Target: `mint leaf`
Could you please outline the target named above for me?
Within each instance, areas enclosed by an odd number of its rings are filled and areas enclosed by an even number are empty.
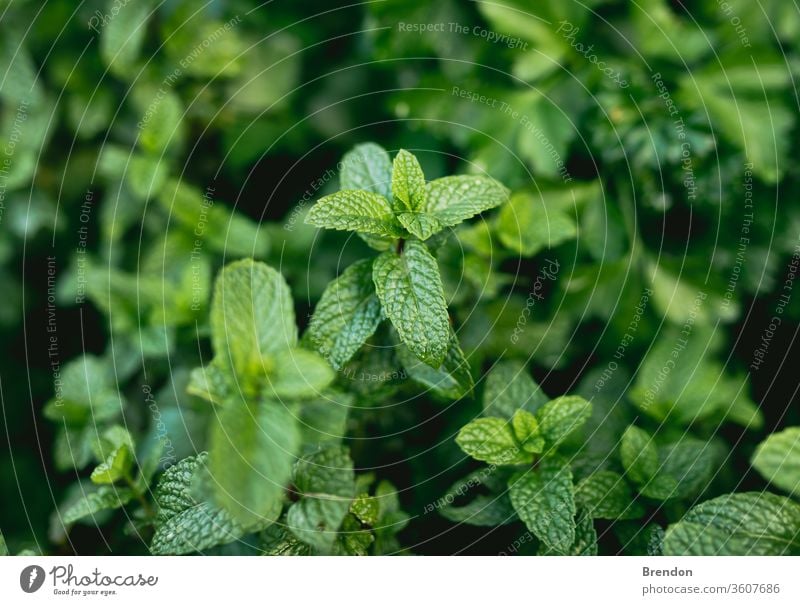
[[[115,7],[117,11],[103,28],[100,38],[100,56],[113,73],[121,77],[128,78],[135,73],[134,68],[142,47],[147,29],[147,20],[152,7],[150,2],[142,1],[114,7],[113,2],[107,3],[110,11]]]
[[[61,513],[61,522],[66,525],[70,525],[87,517],[91,517],[103,511],[118,509],[132,500],[135,495],[130,488],[122,488],[111,485],[101,485],[94,491],[84,491],[80,499]]]
[[[469,364],[465,357],[454,332],[450,329],[449,344],[445,358],[440,368],[434,368],[421,361],[404,346],[399,347],[398,356],[403,366],[411,379],[431,389],[437,393],[449,399],[458,399],[472,392],[474,384]]]
[[[353,500],[350,506],[350,512],[358,518],[360,522],[366,525],[372,526],[376,525],[379,519],[380,511],[380,506],[377,500],[367,494],[361,494]]]
[[[516,515],[508,495],[506,479],[501,479],[494,475],[503,475],[498,469],[484,468],[471,473],[454,484],[435,504],[446,503],[438,509],[440,514],[448,520],[473,526],[487,527],[507,524],[516,520]],[[480,493],[463,505],[457,506],[453,503],[481,487],[497,493],[484,494]],[[426,509],[426,513],[434,505],[429,505]]]
[[[537,454],[543,452],[545,445],[545,441],[540,432],[539,428],[539,424],[535,416],[525,410],[518,410],[514,415],[512,419],[512,426],[514,435],[523,450],[527,452]]]
[[[415,212],[424,208],[426,197],[425,177],[416,157],[408,151],[401,149],[394,158],[391,185],[393,197],[398,203],[396,210],[404,210],[410,212]]]
[[[44,416],[51,420],[65,423],[70,427],[78,427],[111,419],[123,410],[123,400],[113,381],[113,376],[107,361],[91,355],[84,355],[65,364],[60,375],[61,380],[60,389],[56,389],[56,396],[45,405]]]
[[[531,532],[550,550],[560,553],[566,553],[575,540],[575,518],[576,509],[573,495],[572,474],[567,463],[559,458],[544,458],[535,469],[519,473],[509,481],[510,497],[513,506],[520,518]]]
[[[517,361],[503,361],[496,364],[487,376],[483,396],[484,415],[511,419],[518,409],[524,409],[534,414],[549,399],[530,376],[524,364]]]
[[[536,414],[539,425],[539,432],[550,448],[555,448],[574,431],[581,427],[588,419],[591,414],[591,404],[583,398],[576,396],[562,396],[548,402],[541,407]]]
[[[300,442],[294,415],[279,402],[267,401],[252,405],[229,402],[222,406],[212,427],[209,440],[210,444],[209,475],[217,504],[229,511],[240,524],[249,525],[271,517],[277,502],[282,500],[285,487],[291,475],[291,465]]]
[[[315,554],[312,548],[308,545],[296,539],[286,528],[282,527],[278,524],[274,524],[269,527],[261,534],[262,542],[262,546],[266,555],[275,556],[306,556]]]
[[[226,401],[232,401],[236,390],[236,385],[230,373],[224,369],[221,358],[217,357],[204,367],[196,368],[191,371],[189,383],[187,385],[187,392],[192,395],[203,398],[212,403],[220,405]]]
[[[198,473],[204,469],[208,454],[203,453],[195,457],[186,458],[166,470],[162,476],[154,494],[155,500],[159,507],[155,523],[155,531],[150,547],[151,555],[177,555],[201,551],[217,545],[229,543],[239,539],[245,534],[269,525],[280,512],[280,505],[275,509],[274,514],[256,525],[248,527],[239,523],[225,510],[214,506],[210,503],[196,500],[192,492]]]
[[[378,297],[384,311],[394,326],[404,344],[422,361],[436,368],[442,364],[447,353],[450,330],[448,314],[438,267],[436,261],[422,242],[407,241],[403,253],[385,252],[374,260],[373,277]]]
[[[659,471],[659,458],[657,449],[649,434],[636,426],[630,425],[623,435],[620,446],[620,456],[627,475],[637,484],[646,484]]]
[[[251,386],[261,379],[266,369],[264,356],[278,354],[297,343],[297,332],[291,295],[288,286],[280,273],[263,263],[247,260],[241,260],[227,265],[221,272],[216,281],[211,311],[211,338],[215,353],[222,362],[232,368],[240,380]]]
[[[493,179],[485,177],[464,175],[444,177],[430,182],[427,187],[427,201],[423,210],[435,217],[442,226],[447,227],[456,225],[485,211],[497,207],[508,199],[508,190]]]
[[[389,155],[382,147],[374,143],[367,143],[357,145],[343,157],[340,178],[340,190],[365,190],[382,195],[385,199],[391,199],[392,165]]]
[[[438,219],[433,215],[421,212],[402,212],[397,214],[397,219],[411,234],[424,241],[433,235],[441,231],[444,227]]]
[[[389,201],[381,195],[364,190],[343,190],[322,198],[316,202],[307,215],[305,222],[318,227],[339,230],[347,230],[380,236],[398,237],[403,234],[402,228],[395,218]]]
[[[129,478],[133,462],[133,453],[128,445],[122,445],[117,448],[99,465],[94,469],[90,477],[92,482],[98,484],[110,484],[124,478]]]
[[[299,422],[302,439],[300,440],[308,447],[312,447],[329,442],[338,442],[345,434],[348,414],[348,410],[354,405],[354,399],[352,395],[333,389],[329,389],[319,397],[303,401],[299,411]]]
[[[337,532],[348,513],[354,496],[355,480],[352,461],[347,450],[342,447],[333,447],[308,456],[298,461],[295,470],[294,485],[302,498],[289,508],[286,519],[287,525],[291,531],[297,538],[324,553],[330,550],[337,536]]]
[[[597,533],[594,527],[592,518],[581,511],[576,517],[575,539],[573,543],[566,552],[561,552],[550,548],[542,544],[537,554],[541,556],[556,555],[581,556],[595,556],[598,554]]]
[[[314,311],[308,330],[308,336],[313,345],[331,364],[336,369],[341,369],[364,343],[375,331],[382,318],[380,304],[375,291],[375,287],[372,277],[373,263],[370,259],[358,261],[349,267],[336,279],[328,284]]]
[[[710,443],[697,439],[684,436],[679,441],[658,448],[659,456],[659,468],[654,477],[640,488],[640,493],[651,498],[663,500],[671,498],[687,498],[696,497],[706,486],[715,472],[715,451]]]
[[[758,446],[752,458],[752,465],[765,479],[775,486],[788,492],[792,495],[800,495],[800,427],[791,427],[781,432],[772,434]]]
[[[374,534],[367,529],[363,528],[361,523],[357,517],[352,514],[348,514],[342,523],[340,533],[337,540],[334,544],[333,555],[365,556],[369,554],[369,547],[374,543],[375,539]]]
[[[641,517],[645,511],[643,506],[634,500],[632,491],[621,475],[612,471],[598,471],[579,482],[575,491],[575,500],[577,505],[586,511],[591,518],[608,519],[612,520],[633,519]]]
[[[532,455],[521,450],[516,440],[510,423],[500,418],[479,418],[462,427],[456,438],[456,442],[461,449],[472,458],[492,464],[503,465],[524,464],[532,462]]]
[[[704,502],[693,508],[677,523],[670,526],[667,530],[663,545],[664,555],[800,555],[800,505],[787,498],[768,493],[749,492],[726,495]]]
[[[274,368],[267,376],[271,395],[279,399],[288,399],[305,398],[317,396],[333,381],[334,374],[328,363],[315,352],[299,348],[290,349],[275,357],[269,359]]]

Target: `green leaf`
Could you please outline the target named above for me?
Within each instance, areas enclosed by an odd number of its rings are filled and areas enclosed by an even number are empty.
[[[430,182],[427,187],[427,200],[424,210],[438,220],[443,227],[454,226],[485,211],[496,207],[508,200],[509,191],[496,181],[486,177],[461,175],[445,177]]]
[[[231,404],[222,406],[211,428],[209,468],[211,484],[214,490],[216,502],[230,512],[239,523],[249,525],[271,516],[277,503],[282,501],[285,487],[291,475],[292,462],[299,445],[298,429],[293,414],[280,403],[267,401],[255,405]]]
[[[309,400],[303,401],[299,413],[299,422],[302,440],[306,447],[314,447],[327,442],[339,442],[346,432],[348,410],[354,406],[354,399],[352,395],[334,390],[329,388],[322,396]]]
[[[522,409],[534,413],[548,401],[548,397],[529,375],[524,364],[517,361],[503,361],[496,364],[487,376],[484,390],[483,403],[485,416],[494,416],[511,419],[517,410]]]
[[[702,321],[698,315],[695,330],[687,339],[675,328],[666,332],[650,349],[639,369],[634,387],[630,391],[632,401],[647,415],[661,422],[667,420],[687,425],[698,420],[729,417],[750,429],[758,429],[763,423],[763,417],[759,409],[748,397],[749,386],[746,376],[731,376],[722,364],[712,359],[719,346],[718,338],[702,328]],[[687,309],[704,306],[696,291],[682,294],[668,294],[674,299],[670,306],[679,309],[681,317],[688,313]]]
[[[572,476],[569,466],[565,461],[552,457],[543,459],[536,469],[523,472],[517,475],[509,481],[510,496],[512,504],[520,518],[531,532],[550,550],[560,553],[566,553],[575,540],[575,519],[576,509],[573,495]]]
[[[3,75],[0,97],[10,105],[18,106],[23,102],[35,104],[41,101],[43,95],[41,78],[38,74],[38,69],[26,48],[23,31],[12,27],[5,27],[0,45],[0,71]]]
[[[483,527],[493,527],[510,523],[516,519],[515,512],[507,494],[491,495],[480,494],[464,506],[446,506],[440,509],[440,514],[445,518],[455,523],[461,523],[472,526]]]
[[[659,470],[659,458],[657,449],[649,434],[636,426],[630,425],[623,435],[620,446],[620,456],[627,475],[637,484],[647,484]]]
[[[800,427],[790,427],[781,432],[772,434],[757,447],[752,459],[752,465],[765,479],[775,486],[788,492],[792,495],[800,495]]]
[[[451,399],[458,399],[472,392],[474,384],[469,364],[465,357],[454,332],[450,328],[450,338],[446,356],[441,366],[437,369],[421,361],[404,346],[399,347],[398,356],[403,366],[411,379],[431,389],[444,397]]]
[[[679,441],[658,448],[659,454],[659,467],[655,476],[640,488],[640,493],[645,496],[656,499],[665,500],[672,498],[684,499],[697,497],[710,481],[716,468],[715,451],[711,444],[702,440],[692,438],[684,435]]]
[[[307,398],[317,396],[333,381],[334,377],[333,371],[327,362],[315,352],[299,348],[287,350],[271,360],[274,368],[268,375],[269,387],[271,391],[271,395],[279,399],[286,399]]]
[[[239,523],[226,510],[215,507],[210,502],[198,502],[192,493],[192,487],[199,471],[203,470],[208,455],[204,453],[197,456],[184,459],[166,470],[160,480],[155,492],[155,500],[159,507],[155,525],[155,531],[150,547],[151,555],[176,555],[197,552],[217,545],[230,543],[241,538],[244,534],[269,525],[275,519],[268,518],[254,526],[246,526]],[[274,518],[280,513],[280,505],[274,512]]]
[[[404,210],[410,212],[416,212],[424,208],[427,194],[424,174],[416,157],[408,151],[401,149],[394,158],[393,165],[391,186],[394,199],[399,203],[395,210]]]
[[[123,402],[114,382],[108,363],[104,360],[91,355],[84,355],[65,364],[59,375],[55,377],[54,384],[55,396],[46,406],[44,410],[45,417],[53,421],[64,422],[71,427],[83,426],[88,423],[95,424],[112,418],[122,412]]]
[[[548,548],[546,545],[542,544],[537,554],[541,556],[555,555],[582,556],[595,556],[598,554],[597,533],[594,526],[592,517],[580,511],[577,516],[576,521],[575,540],[566,552],[562,552]]]
[[[402,253],[385,252],[374,260],[373,277],[378,297],[384,311],[396,329],[403,343],[422,361],[436,368],[442,364],[447,353],[450,330],[448,314],[441,279],[436,261],[422,242],[408,241]]]
[[[382,318],[380,304],[375,291],[375,287],[372,277],[373,263],[371,259],[358,261],[349,267],[336,279],[328,284],[314,311],[308,330],[308,336],[313,345],[331,364],[337,370],[342,368],[375,331]]]
[[[192,395],[203,398],[212,403],[220,405],[227,401],[231,401],[237,393],[234,377],[222,365],[220,358],[216,358],[206,366],[192,369],[187,387],[187,392]]]
[[[546,444],[544,439],[541,435],[538,422],[535,416],[528,411],[520,409],[514,415],[512,419],[512,426],[514,435],[524,451],[535,454],[543,453]]]
[[[397,214],[397,219],[411,234],[424,241],[433,235],[441,231],[444,227],[435,216],[422,212],[402,212]]]
[[[536,414],[539,425],[539,432],[550,448],[555,448],[567,437],[585,423],[591,415],[591,404],[580,396],[563,396],[552,400],[542,406]]]
[[[127,79],[136,74],[134,68],[139,56],[147,30],[147,20],[152,7],[150,1],[134,2],[120,4],[113,0],[108,1],[105,13],[111,17],[101,30],[100,41],[100,56],[113,73],[120,77]]]
[[[576,504],[583,509],[593,518],[617,520],[641,518],[645,511],[643,506],[634,500],[631,490],[621,475],[612,471],[599,471],[582,480],[576,487],[575,494]]]
[[[510,422],[499,418],[479,418],[462,427],[456,438],[456,442],[461,449],[472,458],[492,464],[501,465],[526,464],[532,462],[532,455],[519,449]]]
[[[133,455],[129,445],[121,445],[110,454],[105,461],[96,467],[93,471],[90,478],[93,483],[100,484],[110,484],[124,478],[129,477],[133,463]]]
[[[499,212],[496,226],[499,238],[503,245],[523,256],[532,256],[546,248],[552,248],[576,236],[577,228],[574,219],[562,209],[549,207],[541,199],[526,193],[515,193]]]
[[[743,556],[800,555],[800,505],[787,498],[764,492],[749,492],[726,495],[704,502],[693,508],[677,523],[670,526],[667,530],[663,545],[664,555],[739,555]]]
[[[264,356],[280,354],[297,343],[297,332],[291,295],[288,286],[280,273],[263,263],[247,260],[242,260],[227,265],[221,272],[216,281],[211,311],[211,338],[215,353],[223,363],[232,367],[239,379],[247,384],[261,379],[266,370]]]
[[[516,520],[516,514],[510,501],[507,489],[507,480],[493,475],[503,475],[496,468],[486,467],[473,472],[457,482],[440,498],[436,502],[426,506],[425,511],[428,512],[435,507],[439,509],[439,513],[448,520],[473,526],[489,527],[508,524]],[[474,490],[477,491],[480,487],[494,492],[489,494],[480,493],[463,505],[456,506],[455,502]]]
[[[198,552],[218,545],[227,544],[238,540],[250,530],[235,519],[226,510],[215,507],[206,501],[187,509],[162,523],[155,531],[150,547],[151,555],[178,555]],[[270,522],[265,520],[264,525]]]
[[[392,163],[388,153],[380,146],[374,143],[364,143],[356,146],[343,157],[340,175],[340,190],[366,190],[381,195],[387,199],[391,199]]]
[[[297,464],[295,471],[294,486],[301,495],[301,499],[289,508],[286,519],[288,527],[297,538],[324,553],[330,551],[337,536],[340,527],[349,510],[354,495],[355,481],[352,461],[347,450],[342,447],[332,447],[303,458]]]
[[[61,513],[61,521],[66,525],[70,525],[82,519],[93,516],[102,511],[118,509],[132,500],[135,494],[128,488],[122,488],[106,485],[98,487],[96,491],[84,492],[81,498]]]
[[[278,524],[274,524],[269,527],[261,534],[264,551],[266,555],[275,556],[306,556],[315,554],[312,548],[308,545],[296,539],[286,528],[282,527]]]
[[[350,512],[358,518],[363,524],[371,526],[376,525],[379,519],[380,510],[380,506],[377,500],[367,494],[361,494],[353,500],[350,506]]]
[[[4,537],[2,531],[0,531],[0,556],[7,556],[9,555],[9,551]]]
[[[152,154],[163,154],[168,148],[181,143],[183,137],[182,122],[185,112],[181,99],[175,92],[160,89],[149,88],[149,96],[145,96],[140,104],[146,106],[140,121],[141,129],[138,141],[143,149]],[[135,169],[132,164],[131,170]]]
[[[381,195],[363,190],[343,190],[324,197],[317,201],[306,216],[305,222],[321,228],[355,231],[363,233],[396,238],[403,234],[402,227],[395,218],[388,200]]]

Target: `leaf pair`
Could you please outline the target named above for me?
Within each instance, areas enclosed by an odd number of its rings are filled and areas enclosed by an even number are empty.
[[[306,221],[318,227],[354,231],[360,234],[376,236],[384,239],[375,247],[386,250],[387,240],[417,238],[423,241],[447,227],[451,227],[503,203],[508,198],[508,191],[501,185],[488,177],[470,176],[450,176],[426,183],[424,174],[417,158],[406,150],[400,150],[391,164],[386,151],[376,144],[359,145],[344,157],[342,164],[341,191],[320,199],[309,212]]]

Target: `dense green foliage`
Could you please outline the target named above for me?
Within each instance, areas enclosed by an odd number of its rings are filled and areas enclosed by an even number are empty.
[[[0,553],[120,554],[800,554],[800,413],[797,408],[800,238],[797,155],[800,12],[786,0],[701,0],[687,9],[668,0],[394,1],[365,3],[137,1],[0,0],[0,330],[4,347],[0,391],[6,446],[0,452]]]

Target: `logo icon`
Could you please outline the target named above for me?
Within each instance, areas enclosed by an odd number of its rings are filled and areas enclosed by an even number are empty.
[[[23,591],[27,593],[34,593],[43,585],[45,578],[45,573],[43,568],[37,565],[30,565],[23,569],[20,575],[20,585]]]

